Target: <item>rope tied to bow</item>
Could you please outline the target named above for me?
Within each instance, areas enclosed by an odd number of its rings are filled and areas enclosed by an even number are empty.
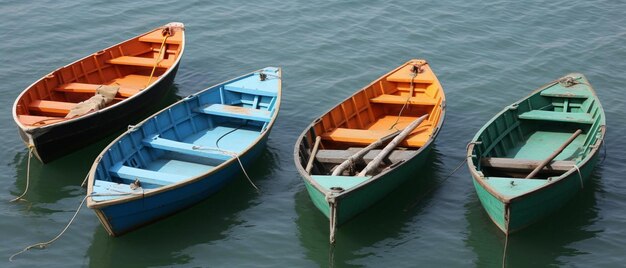
[[[25,202],[25,199],[22,199],[26,194],[27,193],[29,188],[30,174],[30,166],[31,160],[35,146],[31,144],[29,144],[28,147],[29,152],[28,155],[27,167],[26,184],[24,192],[19,196],[9,201],[10,202],[15,202],[19,200],[24,200]]]

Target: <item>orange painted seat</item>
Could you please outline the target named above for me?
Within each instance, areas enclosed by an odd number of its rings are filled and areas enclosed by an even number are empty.
[[[360,129],[338,128],[332,131],[322,134],[322,139],[340,142],[344,142],[357,144],[368,145],[385,136],[395,132],[392,130],[368,130]],[[410,147],[423,147],[428,140],[430,132],[422,130],[411,134],[408,138],[403,141],[400,145]]]
[[[59,117],[38,116],[32,115],[18,115],[18,118],[21,123],[25,125],[37,125],[35,126],[53,123],[66,120],[65,118]]]
[[[375,103],[392,104],[396,104],[403,105],[407,100],[407,96],[393,95],[387,94],[383,94],[370,100],[370,102]],[[437,105],[438,100],[434,99],[430,97],[425,94],[419,94],[414,97],[409,98],[409,104],[416,105]]]
[[[144,67],[153,67],[155,64],[155,59],[153,58],[142,57],[126,56],[122,56],[108,60],[106,61],[111,64],[122,65],[126,65]],[[172,66],[174,62],[173,60],[161,60],[155,65],[159,68],[168,68]]]
[[[69,84],[64,84],[55,89],[58,91],[76,93],[86,93],[95,94],[97,89],[102,85],[98,84],[76,83],[67,83]],[[120,87],[118,91],[118,95],[124,97],[128,97],[132,96],[140,91],[140,89],[124,87]]]
[[[396,129],[401,130],[403,129],[416,119],[417,117],[402,116],[398,119],[398,116],[385,116],[380,118],[366,129],[337,128],[320,136],[324,139],[339,142],[344,142],[364,145],[368,145],[381,138],[394,132],[395,129],[390,130],[389,128],[398,120],[395,126]],[[410,134],[408,138],[403,141],[400,145],[410,147],[423,147],[430,137],[433,127],[432,122],[425,120]]]
[[[40,100],[34,100],[29,105],[29,110],[39,112],[41,112],[52,115],[65,116],[77,103],[62,102],[58,101]]]

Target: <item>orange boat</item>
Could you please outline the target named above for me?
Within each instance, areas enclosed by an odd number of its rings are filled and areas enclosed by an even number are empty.
[[[160,100],[171,87],[184,49],[184,25],[180,23],[171,23],[100,51],[58,69],[38,80],[23,91],[16,100],[13,107],[13,118],[18,126],[20,135],[27,146],[37,158],[46,163],[102,138],[116,130],[126,126],[140,115],[147,112],[154,102]]]
[[[444,121],[445,109],[445,98],[443,90],[438,80],[426,60],[411,60],[373,82],[336,106],[316,120],[304,131],[296,143],[294,155],[297,168],[304,180],[305,185],[314,204],[330,220],[331,242],[333,242],[335,227],[347,221],[379,200],[408,179],[419,177],[417,170],[425,161],[432,144]],[[375,149],[384,145],[384,149]]]

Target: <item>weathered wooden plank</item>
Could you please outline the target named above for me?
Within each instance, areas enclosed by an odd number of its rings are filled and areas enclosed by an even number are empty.
[[[334,164],[340,164],[348,158],[353,155],[357,152],[363,148],[353,147],[346,150],[319,150],[315,156],[316,160],[323,163]],[[405,150],[397,149],[392,151],[388,157],[390,162],[395,163],[408,159],[414,155],[416,151],[414,150]],[[363,156],[363,160],[364,160],[366,164],[373,160],[382,150],[371,150]]]

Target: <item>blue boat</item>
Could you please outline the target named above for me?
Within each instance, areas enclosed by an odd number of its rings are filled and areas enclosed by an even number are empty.
[[[216,192],[239,175],[259,157],[264,149],[271,129],[278,114],[281,97],[281,68],[268,67],[206,89],[183,99],[153,115],[135,126],[129,126],[128,130],[106,147],[96,159],[89,173],[87,205],[93,209],[108,233],[113,236],[118,236],[173,214],[197,203]]]

